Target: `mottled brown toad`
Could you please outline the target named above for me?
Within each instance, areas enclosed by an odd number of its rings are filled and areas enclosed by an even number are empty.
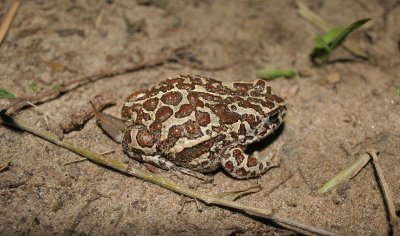
[[[259,176],[265,172],[271,167],[270,158],[246,154],[244,151],[248,145],[257,141],[269,135],[280,126],[286,113],[286,106],[284,100],[271,92],[271,88],[262,80],[257,80],[253,83],[237,82],[221,82],[210,78],[188,75],[174,77],[161,82],[156,86],[146,91],[135,93],[128,97],[122,109],[122,116],[124,123],[123,148],[131,156],[138,160],[151,163],[165,169],[180,167],[199,172],[205,173],[213,171],[222,166],[231,175],[237,178],[246,178]]]

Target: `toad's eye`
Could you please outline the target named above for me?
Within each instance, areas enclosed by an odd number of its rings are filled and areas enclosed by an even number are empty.
[[[276,113],[271,114],[268,119],[269,119],[269,123],[274,124],[274,123],[278,123],[279,122],[279,118],[280,114],[279,112],[274,112]]]

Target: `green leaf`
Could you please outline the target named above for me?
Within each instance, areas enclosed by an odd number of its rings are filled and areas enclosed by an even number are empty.
[[[0,99],[11,98],[15,98],[16,96],[12,93],[5,89],[1,88],[0,89]]]
[[[348,35],[359,28],[364,24],[372,18],[366,18],[357,21],[346,27],[340,27],[334,28],[329,31],[321,36],[317,36],[314,41],[314,47],[312,52],[311,57],[312,62],[316,65],[322,65],[328,62],[331,52],[339,46],[341,45]]]
[[[283,70],[276,70],[262,69],[257,71],[257,76],[263,79],[267,80],[271,80],[275,78],[282,77],[288,78],[292,78],[297,75],[295,71],[291,69]]]
[[[327,46],[329,50],[330,49],[332,48],[332,45],[330,45],[336,38],[340,37],[340,36],[346,29],[347,28],[339,27],[338,28],[334,28],[332,29],[328,32],[321,36],[321,41],[322,39]],[[338,46],[337,44],[336,47]]]
[[[316,48],[320,49],[329,50],[329,45],[327,44],[327,40],[322,36],[317,36],[314,40],[314,48]]]
[[[397,86],[396,89],[397,95],[400,96],[400,86]]]

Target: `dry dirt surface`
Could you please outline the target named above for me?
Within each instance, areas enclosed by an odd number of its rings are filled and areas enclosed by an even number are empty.
[[[292,79],[279,78],[269,82],[275,92],[284,95],[288,105],[288,114],[283,128],[271,139],[261,145],[260,154],[267,155],[270,151],[281,158],[281,167],[272,169],[258,179],[237,181],[221,170],[209,175],[215,179],[213,183],[204,183],[190,176],[182,176],[137,162],[125,155],[120,146],[105,135],[92,119],[80,130],[66,134],[63,138],[100,153],[114,150],[110,157],[157,173],[178,183],[208,193],[237,190],[260,183],[263,191],[241,198],[237,202],[273,210],[275,215],[344,235],[387,235],[389,231],[387,208],[372,165],[368,163],[358,175],[336,191],[321,195],[316,193],[319,187],[358,158],[358,154],[369,148],[379,150],[380,162],[394,199],[398,215],[400,206],[400,66],[400,5],[398,1],[341,1],[305,1],[304,3],[333,25],[343,26],[365,17],[374,18],[351,36],[351,40],[370,55],[369,61],[358,59],[339,47],[332,56],[333,62],[321,68],[315,67],[309,59],[315,35],[321,32],[297,13],[296,5],[291,1],[206,1],[123,0],[54,1],[34,0],[22,1],[5,40],[0,46],[0,87],[5,88],[20,96],[32,95],[77,78],[124,67],[159,57],[169,50],[192,43],[186,51],[187,64],[173,62],[92,82],[39,105],[22,110],[16,116],[37,127],[47,128],[41,112],[46,112],[52,116],[49,122],[56,124],[74,109],[86,103],[97,94],[110,89],[116,98],[116,105],[106,109],[105,113],[120,117],[120,110],[125,98],[135,91],[147,88],[170,76],[181,74],[198,74],[224,81],[252,81],[256,79],[256,71],[261,68],[280,69],[290,68],[307,72],[308,76],[298,76]],[[12,162],[0,175],[0,235],[45,235],[49,234],[84,235],[147,235],[151,234],[176,235],[292,235],[296,233],[271,222],[224,208],[205,205],[139,179],[130,177],[81,159],[78,155],[27,133],[0,126],[0,162]],[[1,1],[0,6],[0,20],[7,13],[12,1]],[[207,67],[224,67],[219,70],[207,70]],[[287,179],[272,192],[267,191]]]

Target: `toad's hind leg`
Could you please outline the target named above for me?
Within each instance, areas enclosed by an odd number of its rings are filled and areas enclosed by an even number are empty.
[[[259,176],[264,173],[269,169],[273,167],[278,166],[278,162],[274,159],[272,154],[263,157],[259,157],[257,152],[253,153],[253,155],[249,155],[244,152],[245,147],[241,146],[238,146],[227,150],[224,154],[221,159],[221,163],[224,169],[231,175],[236,178],[242,179],[255,177]]]
[[[176,169],[176,165],[162,157],[158,155],[152,156],[141,155],[141,160],[144,162],[152,164],[156,166],[165,170],[167,170]]]
[[[209,181],[211,179],[210,178],[203,174],[183,167],[177,166],[173,163],[170,161],[159,155],[151,156],[141,155],[140,158],[141,161],[152,164],[156,166],[165,170],[169,170],[178,171],[184,174],[192,176],[205,181]],[[137,159],[139,158],[134,158]]]

